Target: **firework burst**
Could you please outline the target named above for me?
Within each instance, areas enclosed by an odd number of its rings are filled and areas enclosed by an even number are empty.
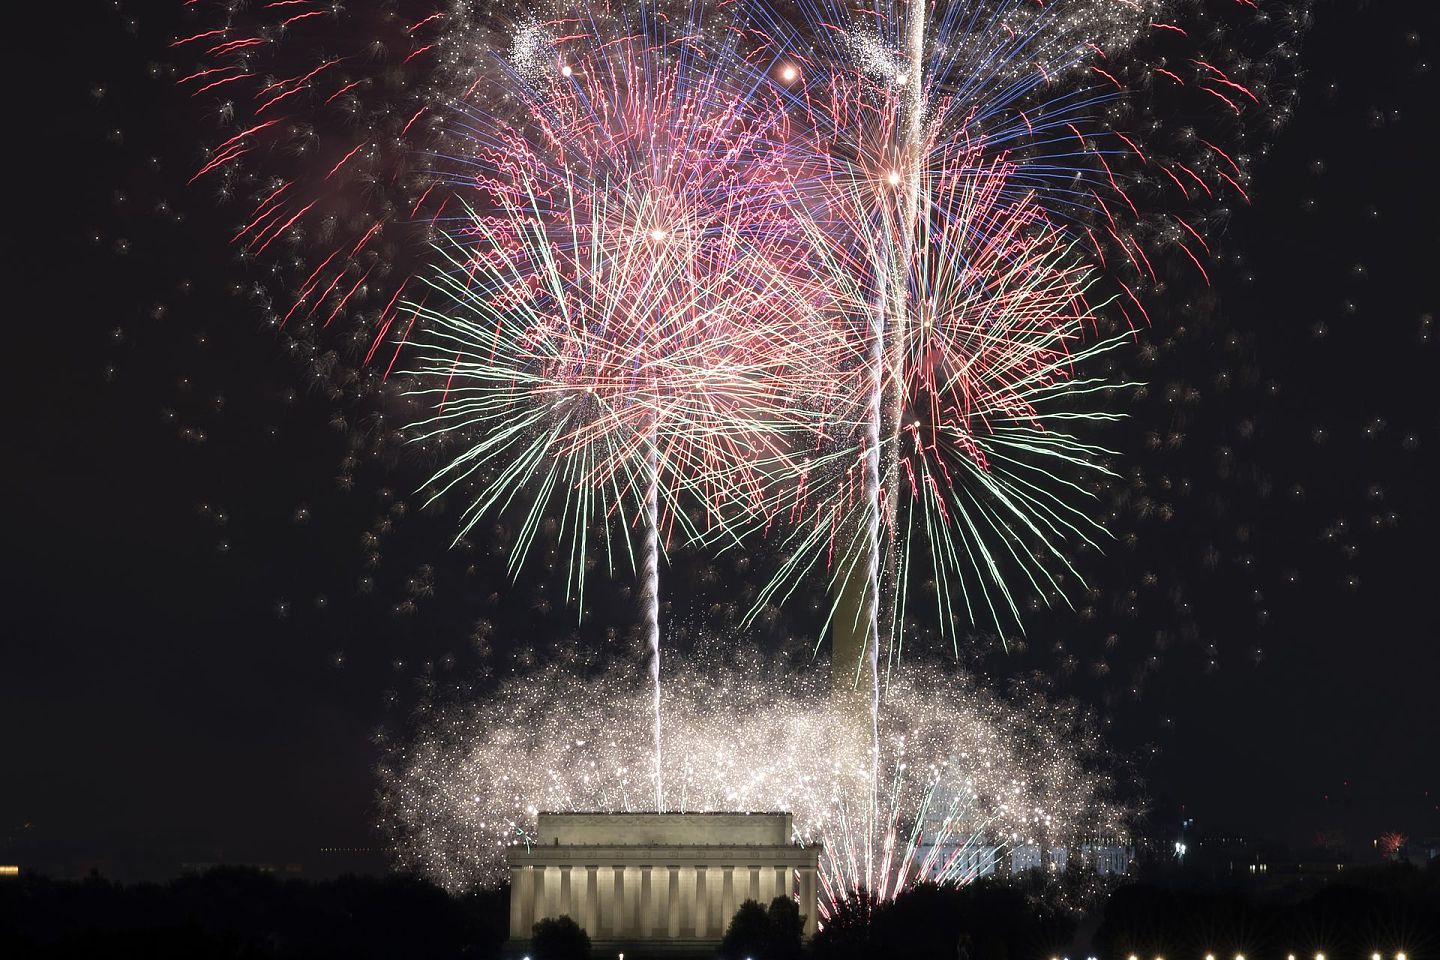
[[[792,437],[810,435],[810,409],[791,398],[824,395],[834,384],[821,351],[848,348],[814,319],[816,296],[802,235],[784,201],[794,178],[783,143],[783,113],[759,109],[751,92],[730,82],[734,48],[704,49],[690,30],[671,37],[650,21],[636,34],[577,31],[561,42],[532,25],[510,80],[523,108],[507,121],[488,116],[465,125],[447,185],[471,206],[459,220],[444,220],[447,261],[432,285],[447,306],[411,308],[420,323],[414,350],[418,394],[434,399],[434,416],[416,425],[422,440],[443,440],[458,450],[435,480],[442,494],[463,489],[468,502],[462,533],[483,516],[525,504],[514,559],[522,561],[543,516],[558,516],[569,540],[576,590],[582,589],[590,538],[597,530],[607,556],[636,558],[628,536],[619,544],[609,536],[615,528],[641,530],[638,557],[656,698],[656,745],[659,749],[658,569],[662,540],[723,535],[738,518],[762,512],[771,498],[769,474],[788,458]]]
[[[822,554],[829,565],[837,684],[870,687],[874,712],[882,656],[898,657],[916,593],[933,594],[940,635],[974,624],[1024,629],[1016,594],[1022,587],[1053,603],[1079,578],[1066,556],[1077,546],[1095,544],[1100,528],[1082,512],[1089,480],[1104,472],[1105,451],[1083,437],[1083,423],[1111,420],[1102,392],[1117,386],[1092,379],[1086,362],[1122,339],[1090,337],[1118,316],[1123,330],[1148,322],[1144,299],[1162,286],[1166,251],[1204,275],[1208,232],[1244,192],[1246,156],[1216,144],[1239,142],[1286,110],[1291,91],[1273,78],[1307,19],[1304,3],[1250,19],[1247,10],[1212,11],[1213,4],[1087,0],[1042,5],[982,0],[941,5],[884,3],[865,9],[816,0],[779,11],[757,10],[785,67],[769,75],[805,128],[807,153],[821,166],[804,203],[819,225],[815,246],[829,266],[838,311],[866,360],[851,387],[859,403],[842,419],[862,425],[827,507],[818,502],[762,603],[786,594]],[[1200,48],[1234,29],[1264,34],[1272,25],[1275,46],[1226,70]],[[1168,125],[1179,114],[1206,119],[1206,135]],[[827,486],[808,475],[806,493]]]

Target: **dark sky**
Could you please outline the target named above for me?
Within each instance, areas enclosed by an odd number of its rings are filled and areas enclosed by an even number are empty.
[[[0,846],[45,864],[104,862],[117,871],[161,872],[215,856],[314,863],[319,846],[373,846],[375,730],[404,730],[405,710],[429,676],[468,675],[484,667],[472,641],[476,620],[492,621],[502,661],[520,632],[569,643],[574,620],[539,573],[508,586],[486,543],[470,554],[445,551],[452,518],[424,516],[410,494],[424,478],[412,462],[341,464],[350,445],[333,417],[364,430],[364,416],[329,399],[233,288],[253,279],[224,243],[231,216],[186,181],[198,155],[183,100],[148,66],[164,61],[171,22],[140,13],[135,27],[107,6],[20,50],[4,245],[10,300],[5,352],[11,421],[1,433],[6,534],[0,636]],[[1440,617],[1437,613],[1440,457],[1436,346],[1440,17],[1429,2],[1320,3],[1296,116],[1259,167],[1251,206],[1236,213],[1214,281],[1146,335],[1156,349],[1130,371],[1153,386],[1114,439],[1154,500],[1174,506],[1168,521],[1117,489],[1116,544],[1082,563],[1096,590],[1083,611],[1035,615],[1025,643],[1007,653],[979,637],[965,659],[995,683],[1041,670],[1057,692],[1092,704],[1154,806],[1157,829],[1181,806],[1203,825],[1306,844],[1319,830],[1338,831],[1357,849],[1383,831],[1440,835]],[[611,597],[580,642],[627,620],[625,603]],[[699,562],[681,558],[667,575],[682,589]],[[747,575],[720,565],[721,594]]]

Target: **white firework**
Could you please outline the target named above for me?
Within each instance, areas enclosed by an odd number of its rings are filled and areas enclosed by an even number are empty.
[[[825,843],[821,866],[823,912],[861,886],[884,898],[918,882],[967,883],[998,850],[1017,845],[1057,846],[1089,837],[1124,835],[1127,813],[1113,797],[1102,749],[1077,709],[1032,694],[1014,706],[953,673],[907,667],[891,680],[881,710],[881,779],[878,805],[870,801],[870,730],[848,706],[834,702],[825,671],[778,671],[755,660],[725,668],[708,663],[683,665],[668,679],[664,694],[664,789],[668,804],[681,811],[782,810],[793,812],[796,840]],[[415,738],[396,750],[381,772],[384,819],[400,862],[452,890],[503,880],[507,848],[530,842],[539,811],[640,811],[654,808],[649,688],[624,665],[585,677],[557,666],[508,680],[483,702],[428,711]],[[872,861],[863,854],[867,845],[880,852]]]

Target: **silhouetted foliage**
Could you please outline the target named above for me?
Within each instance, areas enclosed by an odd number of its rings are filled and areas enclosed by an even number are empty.
[[[737,909],[723,937],[720,955],[725,960],[741,960],[748,957],[757,957],[763,949],[769,930],[769,917],[764,907],[754,900],[746,900]]]
[[[588,960],[591,955],[591,942],[587,933],[567,914],[556,918],[546,918],[534,924],[530,955],[537,960]]]
[[[1224,956],[1245,955],[1368,956],[1376,950],[1388,958],[1402,951],[1416,958],[1440,944],[1440,863],[1434,862],[1427,868],[1401,866],[1347,871],[1344,880],[1301,895],[1292,890],[1266,898],[1230,891],[1168,889],[1150,885],[1131,885],[1116,889],[1104,907],[1104,918],[1095,935],[1094,948],[1106,955],[1156,955],[1159,951]]]
[[[1067,945],[1074,928],[1073,919],[1011,885],[980,883],[960,888],[924,885],[908,890],[892,901],[877,902],[868,892],[859,891],[835,913],[812,943],[812,955],[819,960],[864,960],[893,957],[952,958],[965,955],[974,960],[1018,960],[1052,954]]]
[[[769,924],[770,940],[766,950],[763,954],[764,960],[794,960],[802,955],[805,918],[801,913],[797,902],[791,897],[783,896],[773,899],[767,911]]]
[[[883,903],[863,892],[843,903],[810,944],[810,960],[920,960],[1032,960],[1051,956],[1234,957],[1313,957],[1318,951],[1337,958],[1405,953],[1417,960],[1440,955],[1440,862],[1427,867],[1346,868],[1343,884],[1311,876],[1306,886],[1244,891],[1133,884],[1117,889],[1095,909],[1093,937],[1073,938],[1076,916],[1053,906],[1053,892],[1022,880],[988,880],[959,889],[922,886]],[[138,956],[154,960],[389,960],[402,956],[436,960],[494,960],[508,935],[509,891],[505,888],[455,896],[413,877],[347,878],[320,882],[284,880],[249,869],[223,868],[161,884],[117,885],[97,876],[71,883],[31,876],[0,882],[0,960],[73,960]],[[728,960],[799,960],[804,920],[795,902],[781,897],[767,906],[747,900],[730,923],[720,952]],[[539,923],[530,955],[538,960],[589,957],[589,939],[571,919]]]
[[[406,876],[341,878],[322,882],[284,880],[246,868],[218,868],[201,875],[182,877],[165,884],[117,885],[96,877],[77,882],[57,882],[34,876],[0,884],[0,957],[9,958],[182,957],[192,960],[289,960],[293,958],[346,958],[386,960],[407,955],[431,959],[496,957],[508,930],[508,890],[487,890],[455,898],[426,881]]]
[[[788,897],[776,897],[767,908],[753,900],[746,900],[738,909],[727,929],[720,948],[720,956],[728,960],[795,960],[803,955],[802,941],[805,921],[795,901]]]

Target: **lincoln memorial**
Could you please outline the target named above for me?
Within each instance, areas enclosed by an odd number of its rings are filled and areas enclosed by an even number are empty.
[[[512,848],[508,855],[511,877],[510,930],[512,953],[521,954],[537,920],[568,915],[590,935],[597,958],[623,950],[634,955],[708,953],[718,944],[739,905],[750,899],[766,905],[776,896],[797,896],[807,937],[816,932],[818,901],[816,875],[820,846],[792,843],[792,816],[787,813],[539,813],[535,843]]]

